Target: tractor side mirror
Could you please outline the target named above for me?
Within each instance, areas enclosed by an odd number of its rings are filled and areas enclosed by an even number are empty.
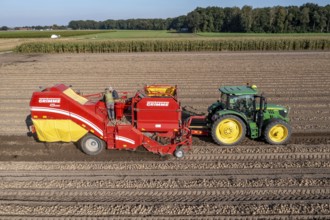
[[[265,96],[264,97],[264,92],[262,92],[260,96],[260,99],[262,99],[263,105],[263,111],[266,111],[267,107],[267,100]]]

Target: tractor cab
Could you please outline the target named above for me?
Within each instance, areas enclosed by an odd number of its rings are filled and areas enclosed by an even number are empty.
[[[221,99],[227,109],[236,110],[234,111],[240,112],[244,114],[248,117],[252,117],[255,110],[256,103],[255,102],[255,95],[257,95],[257,90],[256,86],[252,87],[242,86],[226,86],[220,88],[221,95]]]
[[[264,104],[266,100],[262,97],[257,95],[258,91],[256,86],[224,86],[219,88],[220,93],[220,97],[217,102],[212,104],[208,109],[208,116],[210,121],[216,119],[211,117],[217,117],[216,113],[220,110],[228,110],[235,111],[240,114],[244,114],[247,119],[252,119],[256,112],[257,106],[260,107],[260,101],[263,101]],[[263,106],[264,109],[267,106]]]

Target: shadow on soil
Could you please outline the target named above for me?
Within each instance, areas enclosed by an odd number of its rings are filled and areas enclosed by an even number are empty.
[[[69,161],[67,162],[74,161],[162,161],[167,160],[168,157],[162,157],[147,151],[143,148],[139,147],[136,151],[118,150],[105,150],[96,156],[85,155],[75,143],[64,143],[62,142],[48,143],[36,141],[33,137],[12,135],[13,136],[0,136],[0,141],[1,145],[0,152],[0,161]]]

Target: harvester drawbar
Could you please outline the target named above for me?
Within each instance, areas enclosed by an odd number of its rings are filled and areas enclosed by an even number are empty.
[[[98,155],[104,148],[111,149],[117,149],[136,150],[140,145],[151,152],[162,155],[173,155],[179,158],[183,157],[185,153],[191,149],[192,141],[192,135],[211,135],[216,144],[229,146],[236,145],[242,141],[244,137],[248,136],[253,139],[263,137],[269,144],[286,144],[291,137],[291,128],[289,124],[288,109],[278,105],[267,104],[266,98],[258,94],[256,86],[230,86],[220,87],[221,98],[210,106],[206,116],[192,116],[182,121],[182,109],[178,100],[176,86],[160,85],[145,86],[143,91],[139,91],[132,97],[128,98],[125,92],[115,103],[116,120],[109,120],[105,103],[103,99],[103,93],[84,95],[75,92],[72,88],[63,84],[59,84],[33,93],[30,103],[31,117],[33,123],[31,130],[41,142],[77,142],[83,152],[90,155]]]

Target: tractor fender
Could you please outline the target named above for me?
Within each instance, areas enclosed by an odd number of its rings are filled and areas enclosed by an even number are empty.
[[[219,118],[226,115],[234,115],[238,117],[245,123],[246,127],[247,134],[250,134],[250,127],[248,123],[247,117],[243,114],[233,110],[223,110],[216,112],[212,117],[212,123],[216,121]]]
[[[214,121],[218,119],[220,117],[226,115],[234,115],[240,117],[246,124],[247,122],[247,117],[243,114],[233,110],[223,110],[216,112],[212,117],[212,121]]]

